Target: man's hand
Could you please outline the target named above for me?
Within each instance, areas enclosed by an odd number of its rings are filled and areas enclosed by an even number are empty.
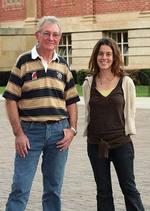
[[[68,149],[68,148],[71,143],[74,136],[74,132],[71,130],[73,129],[67,128],[65,129],[64,130],[64,138],[57,143],[57,148],[61,149],[59,150],[61,151],[67,149]]]
[[[28,153],[28,149],[30,149],[30,146],[29,141],[27,137],[24,133],[19,134],[21,135],[16,135],[15,143],[16,151],[20,156],[24,158]]]

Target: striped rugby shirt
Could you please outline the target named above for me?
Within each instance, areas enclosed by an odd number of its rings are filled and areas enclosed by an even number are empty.
[[[3,97],[13,100],[17,101],[20,119],[26,121],[38,121],[42,122],[46,121],[51,120],[57,121],[63,119],[68,118],[68,114],[67,112],[66,105],[70,105],[79,101],[80,100],[78,95],[72,75],[71,71],[69,69],[67,64],[63,58],[59,56],[55,53],[54,56],[55,57],[48,65],[46,72],[40,58],[33,55],[34,53],[35,47],[29,52],[27,52],[19,56],[16,63],[12,69]]]

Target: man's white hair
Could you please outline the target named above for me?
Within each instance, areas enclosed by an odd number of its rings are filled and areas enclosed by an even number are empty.
[[[43,16],[39,21],[37,25],[37,30],[35,31],[39,32],[37,31],[41,31],[42,27],[45,23],[53,24],[57,24],[59,28],[61,34],[61,28],[58,18],[57,18],[54,16]]]

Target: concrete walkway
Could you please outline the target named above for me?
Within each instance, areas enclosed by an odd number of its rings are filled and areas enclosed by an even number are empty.
[[[93,175],[86,151],[86,139],[82,137],[83,130],[84,124],[84,107],[83,103],[79,103],[79,110],[78,133],[73,142],[70,148],[69,154],[68,161],[66,168],[64,183],[62,193],[62,211],[96,211],[96,190]],[[149,151],[150,147],[150,134],[149,130],[150,126],[150,109],[140,108],[142,109],[137,109],[136,121],[137,131],[137,135],[133,137],[135,149],[135,171],[137,186],[141,194],[145,208],[145,211],[150,211],[150,181],[149,177],[150,173],[150,155]],[[14,148],[14,139],[6,114],[4,107],[4,102],[3,99],[0,103],[0,211],[4,211],[5,204],[8,196],[12,179],[13,170]],[[40,168],[41,159],[40,161],[37,172],[34,180],[29,202],[26,211],[42,211],[41,203],[42,187],[42,182]],[[116,211],[125,211],[125,208],[123,199],[114,170],[112,165],[112,179],[116,209]],[[139,103],[144,107],[147,105],[147,100],[146,102]]]

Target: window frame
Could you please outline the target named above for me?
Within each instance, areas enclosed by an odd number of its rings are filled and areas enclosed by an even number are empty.
[[[21,4],[21,0],[13,0],[13,3],[12,0],[11,1],[10,3],[8,0],[5,0],[6,5],[14,5],[18,4],[16,5]]]
[[[128,36],[128,31],[124,30],[119,31],[115,30],[116,31],[108,31],[104,32],[104,36],[107,37],[109,37],[115,40],[117,43],[119,47],[121,52],[122,58],[123,61],[125,66],[128,66],[129,62],[128,60],[129,54]],[[120,35],[120,41],[118,38]]]
[[[67,62],[70,67],[71,67],[72,63],[72,34],[70,33],[63,33],[61,39],[61,40],[58,47],[57,51],[59,55],[63,57]]]

